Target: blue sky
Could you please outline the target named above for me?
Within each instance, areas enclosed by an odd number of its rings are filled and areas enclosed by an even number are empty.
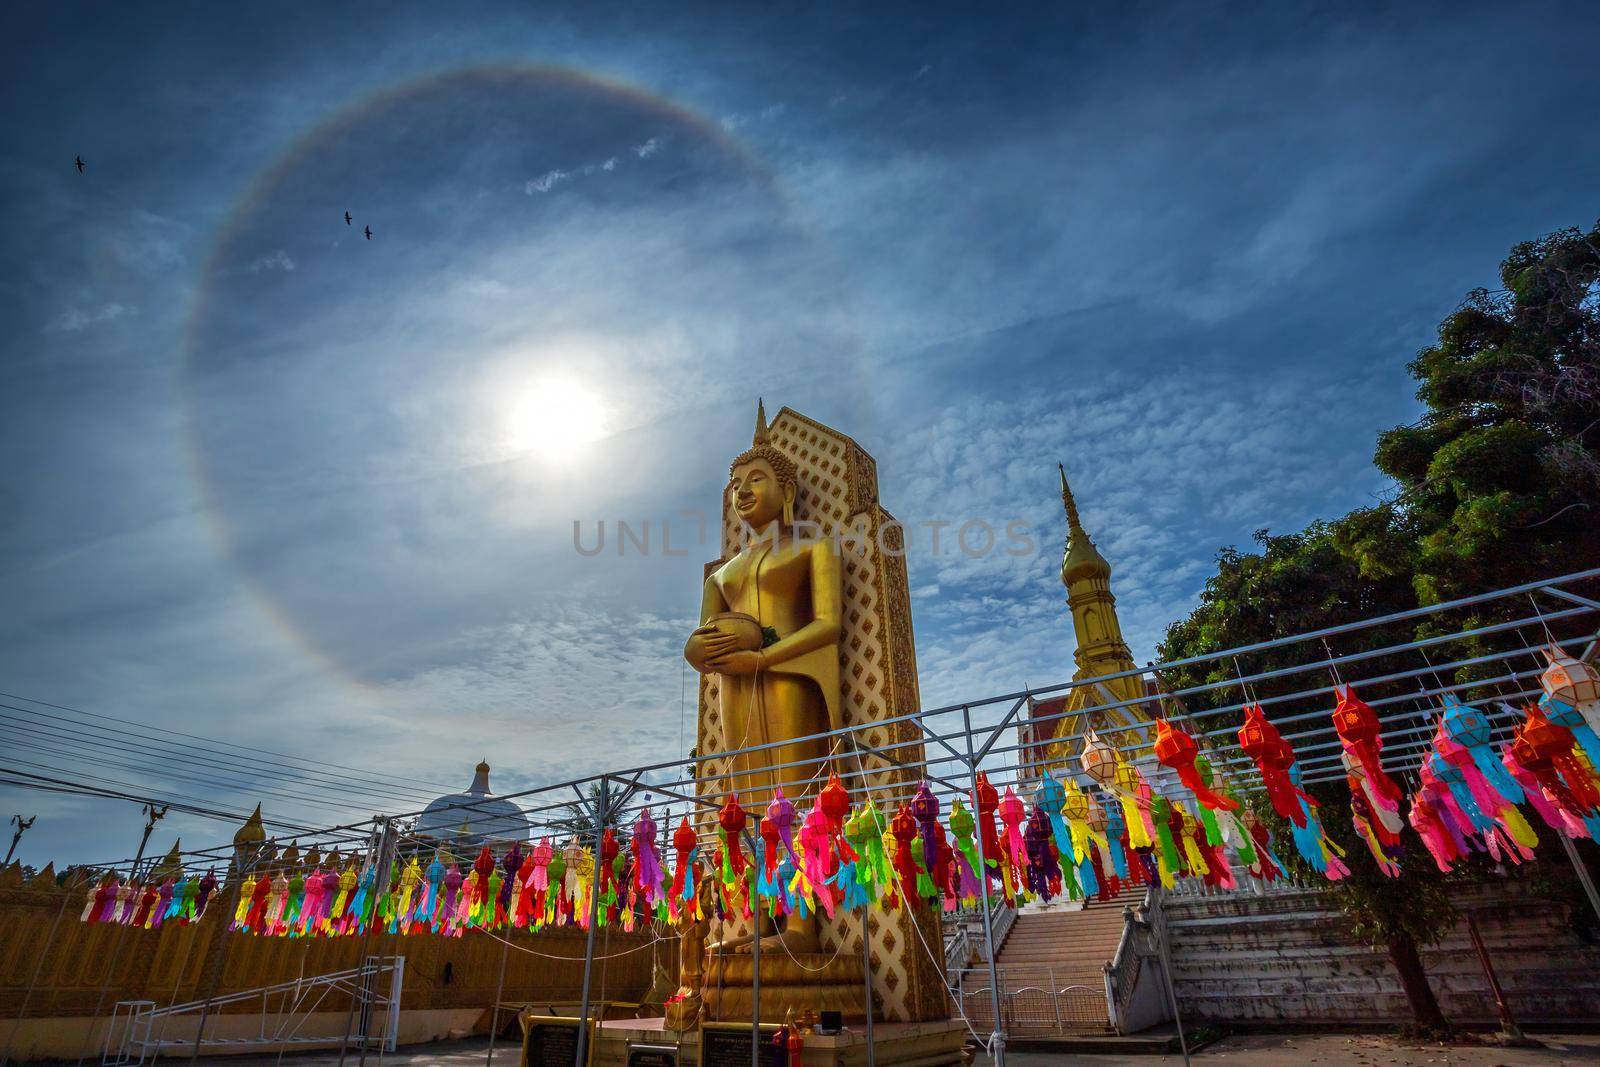
[[[1415,416],[1405,363],[1514,242],[1595,218],[1600,164],[1592,104],[1593,7],[1581,4],[1479,5],[1055,5],[1049,15],[962,5],[480,5],[39,6],[6,10],[0,156],[0,445],[0,691],[156,726],[462,788],[487,754],[501,791],[677,752],[683,724],[681,647],[710,547],[676,558],[576,554],[572,522],[660,520],[715,509],[728,459],[747,442],[757,395],[845,430],[878,457],[883,502],[905,522],[1022,519],[1037,532],[1037,554],[976,559],[915,545],[908,563],[926,704],[1065,679],[1073,647],[1056,574],[1062,531],[1053,464],[1067,463],[1087,523],[1113,565],[1124,626],[1140,659],[1192,604],[1217,548],[1364,504],[1385,488],[1369,463],[1375,432]],[[4,810],[40,814],[18,853],[27,862],[113,859],[137,843],[136,808],[1,788]],[[131,752],[91,748],[20,705],[6,758],[140,785],[155,780]],[[323,823],[382,807],[353,773],[304,783],[266,803],[268,816]],[[268,783],[199,767],[186,793],[246,811]],[[227,828],[171,816],[155,840],[218,841]]]

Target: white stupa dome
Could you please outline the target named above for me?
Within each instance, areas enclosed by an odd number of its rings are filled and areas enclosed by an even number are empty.
[[[530,828],[525,812],[512,801],[491,795],[488,782],[490,767],[486,762],[479,762],[471,785],[465,792],[444,795],[429,803],[417,821],[413,834],[431,838],[452,849],[462,851],[477,849],[485,844],[495,847],[529,840]]]

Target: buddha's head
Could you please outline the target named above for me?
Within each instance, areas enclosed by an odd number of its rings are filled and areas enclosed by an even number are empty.
[[[763,406],[758,402],[757,426],[752,447],[737,457],[730,466],[730,485],[734,494],[734,507],[742,522],[753,529],[760,529],[779,518],[791,524],[798,486],[796,464],[770,442]]]

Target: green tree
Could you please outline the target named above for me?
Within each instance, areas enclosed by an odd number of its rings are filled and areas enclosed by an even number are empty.
[[[1396,483],[1397,495],[1387,503],[1352,513],[1337,525],[1340,546],[1367,576],[1409,576],[1425,603],[1583,568],[1600,560],[1600,279],[1600,225],[1587,233],[1571,227],[1516,246],[1500,267],[1501,290],[1475,290],[1440,327],[1438,339],[1409,364],[1424,410],[1417,422],[1381,434],[1374,462]]]
[[[1356,843],[1345,851],[1350,874],[1327,888],[1332,901],[1350,920],[1354,934],[1375,949],[1386,954],[1396,973],[1412,1013],[1414,1024],[1429,1035],[1446,1033],[1450,1028],[1429,982],[1420,949],[1437,944],[1451,931],[1459,916],[1450,894],[1450,886],[1484,874],[1475,857],[1466,859],[1449,875],[1439,872],[1419,844],[1400,863],[1401,874],[1394,878],[1382,872],[1366,848]],[[1349,796],[1342,786],[1311,787],[1319,806],[1318,815],[1330,832],[1351,826]],[[1285,848],[1285,863],[1301,868],[1300,875],[1309,881],[1315,876],[1301,864],[1299,854]]]
[[[1170,626],[1158,654],[1171,660],[1281,637],[1594,566],[1600,555],[1600,229],[1565,229],[1516,246],[1501,266],[1502,289],[1474,291],[1439,328],[1439,338],[1409,364],[1424,409],[1416,422],[1380,434],[1374,463],[1395,482],[1391,500],[1291,534],[1256,533],[1257,553],[1224,549],[1193,613]],[[1401,879],[1384,877],[1362,847],[1350,848],[1352,876],[1330,890],[1363,937],[1389,953],[1419,1026],[1439,1030],[1445,1022],[1426,978],[1418,948],[1438,941],[1456,920],[1447,885],[1416,844]],[[1403,623],[1340,639],[1339,654],[1385,647],[1425,633]],[[1275,693],[1303,690],[1309,681],[1304,675],[1257,687],[1273,719],[1316,709],[1317,700],[1270,703]],[[1235,665],[1216,663],[1172,672],[1164,679],[1170,689],[1227,682]],[[1335,788],[1318,790],[1329,832],[1349,841],[1349,799]],[[1304,662],[1305,648],[1257,654],[1239,668],[1250,674]],[[1222,687],[1188,697],[1189,706],[1216,707],[1238,702],[1238,690]],[[1418,665],[1381,659],[1368,663],[1367,676]]]

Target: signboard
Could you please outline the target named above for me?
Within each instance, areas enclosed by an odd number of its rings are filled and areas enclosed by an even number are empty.
[[[524,1019],[525,1035],[523,1044],[522,1067],[575,1067],[582,1022],[575,1017],[529,1016]]]
[[[627,1065],[631,1067],[678,1067],[677,1050],[675,1046],[665,1045],[633,1044],[629,1046]]]
[[[700,1067],[751,1067],[752,1027],[748,1024],[724,1023],[703,1023],[701,1035]],[[761,1051],[760,1064],[764,1067],[786,1067],[788,1053],[773,1046],[773,1038],[781,1027],[777,1024],[761,1024]]]

